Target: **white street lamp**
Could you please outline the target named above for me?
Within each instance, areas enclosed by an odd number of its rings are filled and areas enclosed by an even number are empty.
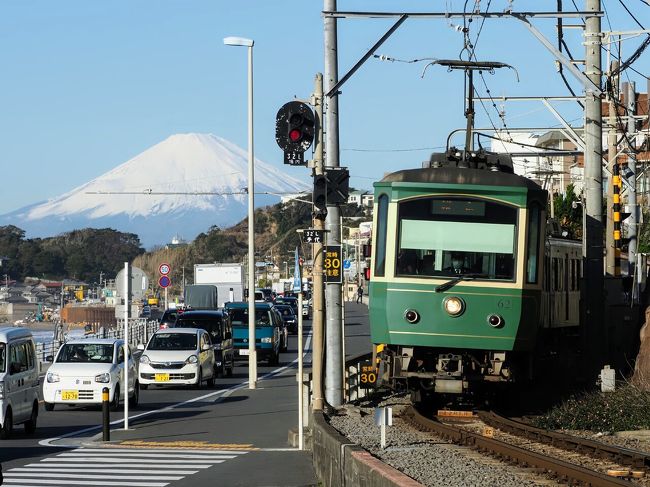
[[[253,50],[254,40],[240,37],[227,37],[223,39],[225,45],[234,46],[243,46],[248,48],[248,186],[247,191],[248,197],[248,314],[249,342],[248,346],[249,356],[249,389],[255,389],[257,378],[257,364],[255,342],[255,265],[254,242],[254,150],[253,127]]]

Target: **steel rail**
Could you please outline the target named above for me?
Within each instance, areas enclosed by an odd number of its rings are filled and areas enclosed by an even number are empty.
[[[606,459],[624,465],[648,470],[650,466],[650,454],[639,451],[607,444],[593,440],[542,429],[504,417],[494,412],[488,412],[480,411],[477,416],[486,424],[517,436],[520,436],[567,450],[575,451],[596,458]]]
[[[547,456],[520,448],[492,438],[468,431],[462,428],[443,424],[437,421],[426,418],[411,407],[401,416],[407,421],[421,429],[432,432],[449,439],[455,443],[471,447],[526,466],[539,468],[552,473],[558,477],[569,482],[577,482],[594,487],[631,486],[630,482]]]

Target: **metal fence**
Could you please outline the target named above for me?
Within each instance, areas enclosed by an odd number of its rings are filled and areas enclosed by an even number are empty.
[[[131,319],[129,322],[129,342],[133,347],[141,343],[146,344],[151,334],[157,330],[159,325],[158,320],[136,319]],[[93,325],[87,325],[83,328],[84,332],[83,338],[124,338],[124,320],[118,320],[116,327],[107,328]],[[78,335],[71,336],[64,333],[62,337],[55,338],[51,341],[47,341],[36,344],[37,357],[44,362],[48,356],[54,356],[62,344],[73,338],[82,338]]]

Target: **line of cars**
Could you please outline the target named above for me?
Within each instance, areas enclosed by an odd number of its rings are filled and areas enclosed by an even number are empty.
[[[128,345],[128,374],[124,369],[125,342],[121,339],[77,338],[63,344],[54,356],[45,357],[50,364],[44,379],[42,388],[45,409],[50,412],[58,405],[84,405],[101,403],[103,387],[109,388],[110,409],[118,410],[121,402],[128,400],[131,407],[138,406],[140,389],[146,389],[151,385],[190,385],[199,388],[205,383],[212,387],[217,376],[232,376],[236,359],[246,359],[249,353],[248,316],[248,303],[244,302],[226,303],[224,309],[175,311],[162,316],[159,330],[152,335],[147,344],[137,345],[138,354]],[[0,439],[10,436],[15,424],[24,424],[27,433],[35,431],[38,413],[39,365],[31,332],[26,328],[0,327]],[[255,346],[259,360],[266,360],[271,365],[278,365],[280,352],[287,351],[288,333],[297,331],[297,317],[289,298],[277,299],[277,303],[255,302]]]

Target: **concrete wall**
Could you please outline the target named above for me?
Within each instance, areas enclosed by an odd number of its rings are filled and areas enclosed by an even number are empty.
[[[358,445],[351,443],[327,422],[322,413],[316,412],[313,416],[312,430],[313,440],[313,462],[316,473],[322,484],[327,487],[422,487],[422,485],[399,471],[383,463]]]

